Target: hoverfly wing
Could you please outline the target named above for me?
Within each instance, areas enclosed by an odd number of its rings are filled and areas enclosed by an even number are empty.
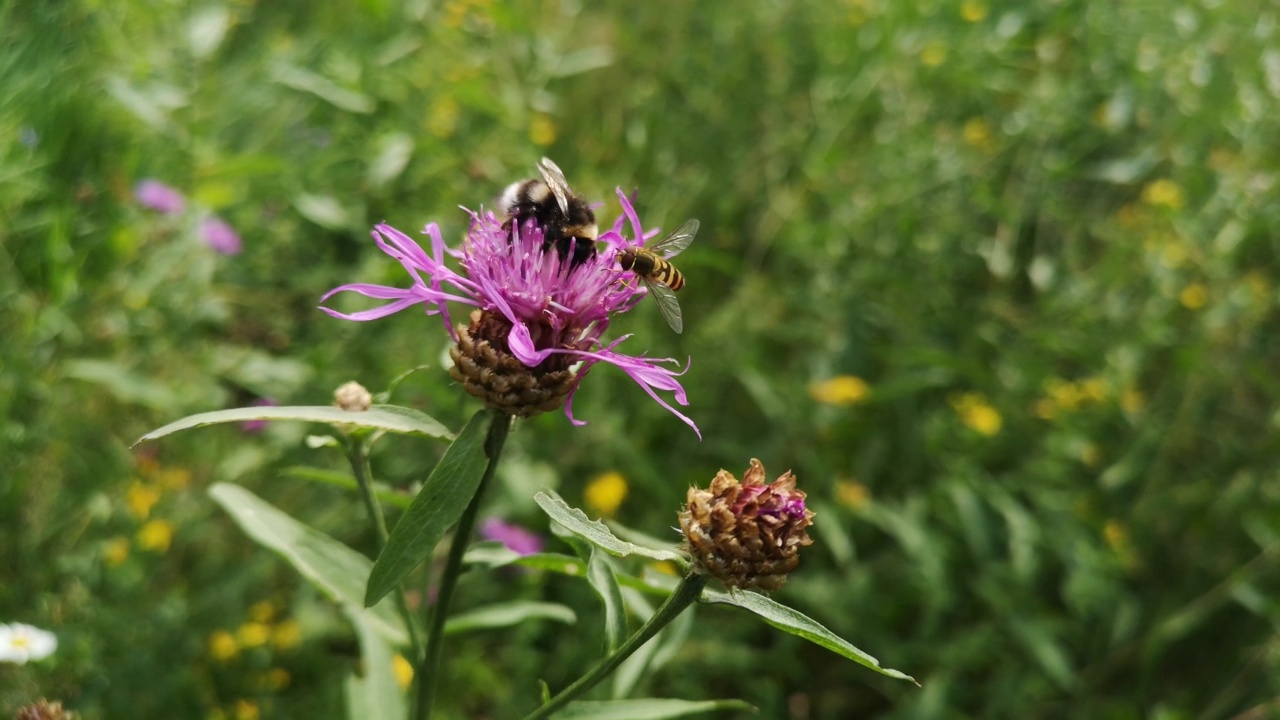
[[[544,180],[555,197],[562,214],[567,216],[569,212],[569,206],[568,199],[573,196],[561,169],[548,158],[544,157],[536,164]]]
[[[687,249],[692,242],[699,228],[700,224],[697,219],[690,219],[648,249],[668,259],[673,257]]]
[[[682,312],[677,298],[674,291],[662,284],[644,278],[644,283],[657,305],[661,315],[674,332],[681,334],[683,329]]]

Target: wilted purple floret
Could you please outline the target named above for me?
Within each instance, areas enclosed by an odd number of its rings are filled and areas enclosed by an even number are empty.
[[[524,528],[514,524],[508,523],[496,517],[485,519],[480,528],[480,534],[483,539],[501,542],[504,546],[520,555],[526,555],[538,553],[543,549],[545,543],[541,537]]]
[[[343,285],[324,295],[322,302],[345,290],[389,302],[378,308],[346,314],[322,306],[323,311],[337,318],[359,321],[379,319],[421,303],[427,315],[440,315],[450,336],[458,340],[447,302],[457,302],[503,315],[513,326],[506,342],[512,354],[527,367],[535,367],[554,354],[567,354],[582,360],[566,405],[566,414],[575,425],[585,424],[572,416],[572,400],[583,377],[598,363],[613,364],[633,379],[649,396],[700,434],[695,424],[656,393],[669,391],[680,406],[688,406],[687,396],[677,378],[685,372],[674,359],[627,355],[616,350],[630,335],[603,341],[612,316],[632,309],[648,292],[619,266],[618,254],[641,245],[657,231],[645,232],[627,196],[617,191],[624,213],[597,240],[606,247],[577,265],[553,251],[543,252],[543,231],[532,222],[503,230],[502,221],[491,212],[468,212],[472,223],[460,250],[446,247],[437,223],[428,224],[423,231],[431,241],[430,255],[410,237],[387,224],[378,224],[371,235],[381,249],[400,262],[414,281],[408,289],[361,283]],[[445,265],[447,257],[455,258],[463,267],[460,273]],[[632,231],[629,237],[622,230],[628,220]]]
[[[185,210],[185,199],[181,192],[171,187],[152,179],[147,179],[138,183],[135,189],[135,198],[143,206],[157,211],[167,215],[179,215]]]
[[[200,236],[208,246],[217,252],[226,255],[235,255],[242,251],[241,237],[224,221],[217,216],[209,215],[201,220],[199,230]]]

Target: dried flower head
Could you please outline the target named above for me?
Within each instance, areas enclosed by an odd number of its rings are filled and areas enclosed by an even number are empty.
[[[752,459],[741,483],[728,471],[720,470],[707,490],[689,488],[686,509],[679,516],[688,551],[692,554],[696,568],[719,579],[731,588],[759,588],[771,591],[784,585],[788,574],[798,565],[798,548],[813,543],[806,530],[812,523],[813,513],[805,507],[806,493],[797,489],[794,475],[789,470],[772,483],[766,484],[765,470],[758,460]]]
[[[52,702],[42,699],[34,703],[20,708],[15,715],[15,720],[69,720],[74,716],[65,710],[60,702]]]
[[[421,303],[428,315],[440,315],[456,345],[451,352],[455,365],[451,373],[468,392],[511,415],[526,416],[563,407],[572,422],[582,424],[572,416],[572,398],[586,374],[598,363],[613,364],[632,378],[654,400],[698,432],[695,424],[657,394],[669,391],[680,406],[689,404],[673,360],[627,355],[616,350],[629,336],[604,341],[611,318],[634,307],[645,294],[618,265],[619,252],[644,243],[647,237],[628,198],[618,190],[624,213],[598,240],[605,248],[585,260],[562,259],[556,251],[543,252],[544,229],[533,220],[504,229],[502,220],[491,212],[470,212],[470,228],[460,250],[447,248],[437,224],[428,224],[423,232],[431,239],[430,255],[408,236],[385,223],[376,226],[372,237],[382,250],[400,262],[414,281],[409,289],[359,283],[340,286],[322,297],[322,301],[345,290],[389,302],[378,308],[347,314],[323,307],[333,317],[359,321],[375,320]],[[473,306],[469,325],[454,327],[449,309],[449,301]],[[461,265],[460,272],[446,266],[447,256]],[[623,225],[629,220],[632,236],[623,236]]]

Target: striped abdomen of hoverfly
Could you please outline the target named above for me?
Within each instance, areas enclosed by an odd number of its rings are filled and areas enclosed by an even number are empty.
[[[623,251],[618,259],[622,270],[632,271],[644,279],[664,285],[674,291],[680,290],[684,285],[684,278],[681,272],[668,260],[645,248],[636,248]]]

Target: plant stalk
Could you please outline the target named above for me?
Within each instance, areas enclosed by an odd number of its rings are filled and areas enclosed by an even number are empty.
[[[379,551],[385,547],[389,535],[384,515],[373,488],[371,468],[369,461],[369,442],[366,438],[350,439],[348,457],[364,503],[375,529]],[[415,659],[422,657],[424,650],[419,630],[409,606],[402,586],[397,586],[393,594],[398,612],[406,627]]]
[[[539,708],[525,717],[524,720],[540,720],[548,717],[591,688],[611,673],[619,665],[698,599],[708,580],[706,575],[690,572],[675,590],[642,627],[611,655],[605,658],[591,670]]]
[[[478,488],[460,519],[453,535],[445,567],[440,580],[434,606],[430,614],[425,653],[415,675],[417,682],[417,692],[414,717],[424,720],[430,718],[441,662],[444,631],[453,594],[462,569],[462,560],[472,534],[484,495],[494,476],[513,418],[498,410],[491,410],[492,417],[485,444],[488,463]]]

